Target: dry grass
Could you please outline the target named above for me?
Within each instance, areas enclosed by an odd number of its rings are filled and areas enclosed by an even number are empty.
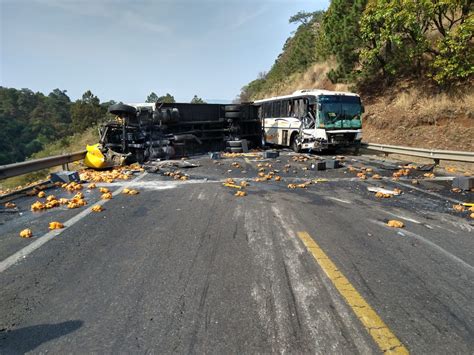
[[[58,142],[51,143],[45,146],[44,149],[34,154],[30,159],[37,159],[45,157],[75,152],[77,151],[84,150],[87,144],[93,144],[98,142],[98,138],[97,127],[91,127],[82,133],[78,133],[63,140]],[[4,189],[13,188],[19,186],[23,186],[32,182],[44,179],[48,176],[50,172],[59,170],[61,168],[52,168],[30,173],[0,181],[0,189]]]
[[[389,97],[385,99],[385,105],[398,110],[412,112],[422,117],[431,116],[436,116],[445,115],[455,111],[474,112],[474,92],[467,93],[463,96],[452,97],[445,93],[441,93],[436,95],[430,95],[428,96],[416,88],[412,88],[399,94],[391,101]]]
[[[322,89],[338,91],[348,91],[348,85],[344,84],[333,84],[327,77],[327,73],[332,69],[336,67],[336,62],[333,60],[313,64],[313,65],[303,73],[296,73],[289,77],[284,82],[278,83],[280,84],[264,96],[267,97],[290,94],[296,90],[305,89]]]

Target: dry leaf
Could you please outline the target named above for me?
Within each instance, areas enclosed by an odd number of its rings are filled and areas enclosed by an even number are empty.
[[[88,189],[95,189],[96,188],[96,184],[95,183],[91,183],[88,185]]]
[[[372,179],[379,180],[383,178],[378,174],[376,174],[372,176]]]
[[[249,183],[246,181],[241,181],[240,186],[245,187],[249,186]]]
[[[46,195],[44,191],[40,191],[37,196],[37,197],[42,198],[44,198]]]
[[[248,194],[244,191],[237,191],[234,195],[238,197],[243,197],[247,195]]]
[[[274,180],[277,181],[281,181],[281,177],[279,176],[275,176]]]
[[[5,203],[5,208],[9,209],[17,207],[16,206],[16,204],[12,202],[9,202]]]
[[[454,187],[456,188],[452,188],[451,191],[455,193],[460,193],[462,190],[460,188]]]
[[[100,193],[105,194],[105,193],[109,193],[110,191],[108,188],[102,187],[99,189]]]

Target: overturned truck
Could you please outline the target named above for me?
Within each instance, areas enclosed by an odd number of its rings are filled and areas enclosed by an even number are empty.
[[[260,145],[261,132],[260,121],[257,115],[257,108],[251,104],[235,104],[231,105],[213,104],[157,103],[132,104],[128,105],[120,103],[109,106],[109,112],[114,115],[114,119],[101,125],[99,129],[100,140],[98,144],[87,147],[86,165],[95,168],[106,168],[123,164],[137,162],[141,163],[151,159],[166,159],[205,153],[211,151],[227,150],[233,152],[241,152],[246,145],[250,148]]]

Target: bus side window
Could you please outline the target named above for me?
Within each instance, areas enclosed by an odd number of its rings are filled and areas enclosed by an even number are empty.
[[[282,117],[287,117],[288,115],[288,100],[284,100],[283,102],[282,100],[281,108],[281,112],[280,112]]]
[[[277,101],[273,102],[273,117],[276,118],[280,117],[280,109],[281,103],[280,101]]]

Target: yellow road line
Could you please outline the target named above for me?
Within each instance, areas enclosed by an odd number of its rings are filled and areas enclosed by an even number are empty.
[[[392,333],[388,327],[378,315],[370,306],[344,275],[340,272],[336,266],[307,232],[297,232],[298,236],[302,241],[306,247],[311,253],[317,262],[353,311],[382,351],[389,354],[408,354],[409,352],[396,336]]]

